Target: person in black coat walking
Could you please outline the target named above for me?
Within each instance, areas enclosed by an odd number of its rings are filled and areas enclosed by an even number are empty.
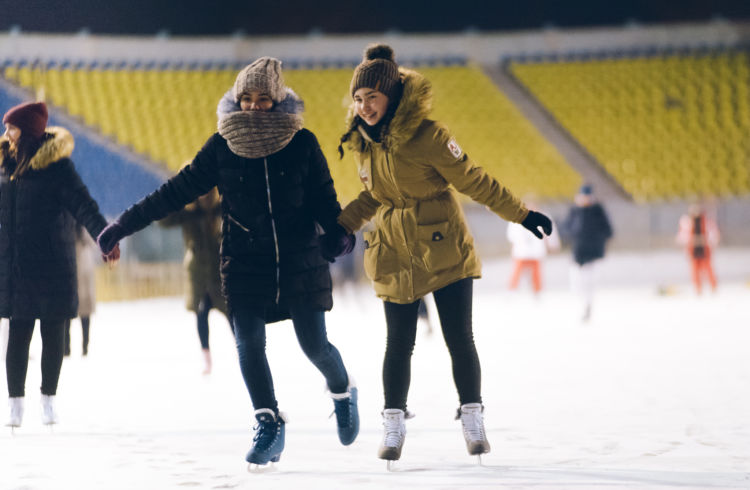
[[[344,445],[352,443],[358,432],[357,392],[336,348],[327,340],[324,312],[332,308],[331,279],[328,263],[335,257],[351,251],[355,238],[336,223],[341,210],[326,160],[313,133],[302,128],[302,102],[283,82],[280,60],[263,57],[244,68],[238,75],[231,91],[219,104],[218,132],[211,136],[189,165],[151,194],[127,210],[99,236],[98,243],[105,254],[121,239],[181,208],[217,186],[222,199],[221,279],[230,319],[235,332],[241,370],[254,407],[257,424],[253,445],[246,458],[252,465],[277,461],[284,446],[284,417],[279,411],[265,350],[266,324],[291,318],[302,349],[324,376],[334,402],[340,440]],[[321,237],[319,227],[326,231]]]
[[[53,425],[57,420],[54,403],[63,357],[64,323],[78,314],[75,242],[75,224],[80,223],[92,237],[96,237],[107,224],[70,159],[74,146],[73,136],[62,127],[46,127],[48,117],[46,105],[41,102],[16,105],[4,114],[3,120],[6,130],[0,142],[0,317],[9,319],[9,336],[6,360],[6,371],[11,413],[8,426],[15,427],[21,426],[30,343],[35,323],[39,319],[42,338],[42,422]],[[119,258],[119,247],[109,251],[105,260]]]
[[[575,205],[571,208],[560,229],[562,235],[571,245],[575,264],[571,273],[572,285],[582,296],[584,304],[583,321],[589,321],[591,313],[595,278],[594,264],[605,255],[607,242],[614,234],[606,212],[602,206],[594,199],[592,186],[588,184],[583,184],[575,198]]]

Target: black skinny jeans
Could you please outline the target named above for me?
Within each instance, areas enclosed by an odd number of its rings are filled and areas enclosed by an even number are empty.
[[[456,282],[433,292],[444,338],[451,357],[454,382],[457,389],[461,405],[468,403],[481,403],[481,369],[473,337],[472,324],[472,309],[473,279],[467,278]],[[387,342],[383,370],[383,381],[385,400],[385,408],[406,409],[411,373],[411,357],[414,349],[418,319],[419,301],[408,304],[399,304],[385,301],[384,305],[387,328]]]
[[[25,397],[25,386],[29,357],[29,350],[36,319],[27,319],[11,318],[9,324],[9,331],[8,346],[6,358],[6,373],[9,397]],[[40,319],[40,328],[42,339],[42,357],[41,362],[42,380],[41,393],[45,395],[55,395],[57,388],[63,360],[65,319]]]
[[[270,368],[266,354],[266,325],[264,319],[250,311],[235,307],[231,319],[235,334],[241,371],[253,405],[256,410],[266,408],[279,412]],[[291,318],[299,344],[307,357],[323,375],[330,391],[334,393],[343,393],[347,391],[349,380],[347,372],[339,352],[328,340],[325,323],[325,313],[321,311],[312,311],[303,307],[290,308]]]

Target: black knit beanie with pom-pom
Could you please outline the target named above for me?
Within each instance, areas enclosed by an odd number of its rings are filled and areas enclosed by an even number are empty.
[[[359,89],[363,87],[374,89],[384,94],[392,101],[399,97],[401,81],[399,77],[398,66],[395,61],[393,49],[389,46],[384,44],[371,44],[366,48],[362,62],[355,68],[352,80],[350,86],[350,92],[352,96]]]

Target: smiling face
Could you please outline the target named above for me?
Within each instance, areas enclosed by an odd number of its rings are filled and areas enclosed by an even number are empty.
[[[12,144],[16,145],[20,139],[21,131],[18,127],[12,124],[9,123],[5,124],[6,130],[4,135],[7,137]]]
[[[240,100],[240,106],[242,111],[252,111],[269,112],[273,107],[273,101],[267,93],[256,91],[250,91],[241,95]]]
[[[369,126],[373,126],[380,122],[385,115],[387,111],[389,101],[388,97],[384,94],[371,88],[362,87],[355,91],[353,98],[357,115]]]

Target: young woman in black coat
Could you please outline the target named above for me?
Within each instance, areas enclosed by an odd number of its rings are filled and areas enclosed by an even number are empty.
[[[265,349],[267,323],[291,318],[302,349],[324,376],[334,402],[340,442],[351,444],[358,433],[357,392],[336,348],[327,341],[324,312],[332,308],[331,279],[328,260],[352,250],[354,239],[336,222],[341,210],[325,158],[313,133],[302,128],[302,101],[282,83],[281,61],[264,56],[243,69],[238,75],[228,100],[220,102],[218,132],[211,136],[189,165],[151,194],[127,210],[98,237],[101,250],[106,254],[121,239],[193,201],[217,186],[222,198],[222,240],[220,253],[222,285],[236,339],[241,370],[254,407],[257,424],[253,445],[246,458],[252,465],[278,461],[283,448],[285,420],[279,411]],[[326,232],[319,235],[319,226]]]
[[[96,237],[107,224],[75,169],[70,157],[74,146],[73,136],[61,127],[47,127],[47,110],[44,102],[21,104],[10,109],[2,118],[6,131],[0,142],[0,317],[9,318],[9,334],[6,369],[11,414],[7,426],[18,427],[22,423],[29,348],[35,322],[39,319],[42,338],[42,421],[46,424],[57,423],[54,402],[63,358],[64,326],[66,321],[78,315],[78,304],[75,249],[75,224],[80,223],[92,237]],[[107,258],[116,259],[119,255],[119,248],[113,248]]]

